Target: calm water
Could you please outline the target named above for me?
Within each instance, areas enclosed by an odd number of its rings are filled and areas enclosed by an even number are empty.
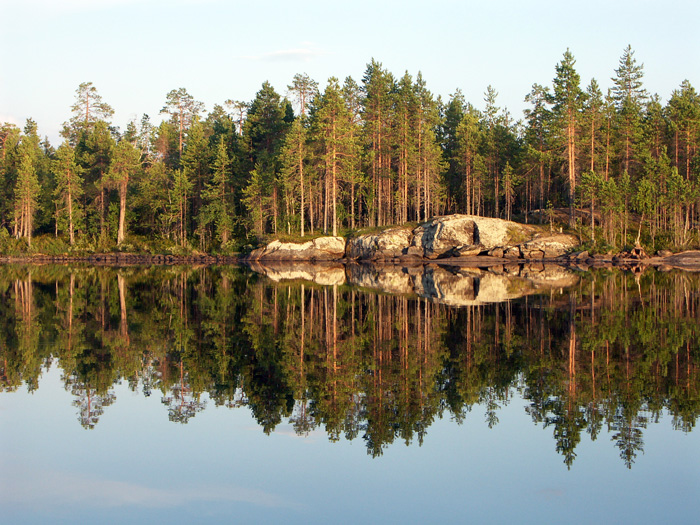
[[[360,267],[254,268],[105,268],[3,267],[0,273],[0,522],[11,523],[190,523],[253,522],[273,523],[442,522],[621,523],[696,522],[700,506],[700,433],[694,428],[700,414],[700,275],[680,272],[632,274],[614,271],[569,272],[560,268],[508,267],[489,271],[433,267],[376,269]]]

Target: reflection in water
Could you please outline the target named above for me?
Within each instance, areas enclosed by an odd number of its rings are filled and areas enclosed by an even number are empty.
[[[287,420],[300,436],[322,428],[332,440],[362,438],[371,455],[378,455],[395,440],[421,443],[434,419],[447,416],[459,422],[475,407],[482,407],[487,426],[498,425],[499,410],[518,392],[528,402],[527,411],[535,423],[551,430],[557,451],[570,467],[583,434],[595,439],[605,429],[629,468],[644,448],[644,429],[668,411],[675,429],[690,432],[700,414],[698,322],[700,318],[699,275],[648,271],[641,275],[604,270],[573,275],[560,269],[532,268],[485,270],[443,269],[389,269],[383,274],[371,268],[314,270],[323,284],[285,278],[280,268],[271,280],[237,267],[196,269],[190,267],[120,268],[6,267],[0,279],[0,389],[14,391],[24,382],[30,391],[39,387],[41,372],[56,360],[83,427],[94,428],[104,410],[115,402],[114,385],[123,380],[146,397],[158,391],[171,421],[184,423],[206,408],[206,399],[217,406],[248,407],[266,434]]]

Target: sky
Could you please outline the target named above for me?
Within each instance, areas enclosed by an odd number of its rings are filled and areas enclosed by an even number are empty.
[[[58,147],[62,123],[69,120],[78,84],[91,81],[105,101],[114,109],[113,123],[123,131],[129,122],[147,114],[158,124],[168,91],[183,87],[208,110],[229,99],[251,101],[265,80],[284,96],[295,73],[306,73],[323,87],[329,77],[362,79],[366,66],[373,58],[396,76],[421,72],[429,90],[446,101],[458,88],[477,109],[484,108],[484,93],[490,84],[499,93],[497,103],[518,120],[527,106],[523,99],[534,83],[550,86],[557,66],[567,48],[573,53],[583,89],[595,77],[604,91],[610,86],[624,48],[631,44],[637,62],[644,65],[644,86],[664,102],[685,78],[700,91],[700,31],[700,3],[696,0],[590,0],[577,2],[536,0],[431,0],[276,1],[197,0],[0,0],[0,122],[10,122],[23,127],[27,117],[36,120],[40,133]]]

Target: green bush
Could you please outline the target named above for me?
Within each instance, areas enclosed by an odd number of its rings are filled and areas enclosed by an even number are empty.
[[[30,253],[54,256],[67,255],[70,250],[70,246],[62,236],[57,237],[53,235],[42,235],[34,238],[33,237],[32,246]]]

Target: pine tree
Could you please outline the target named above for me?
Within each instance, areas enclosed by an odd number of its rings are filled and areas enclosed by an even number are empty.
[[[673,167],[670,174],[666,180],[666,201],[670,209],[673,228],[673,234],[674,242],[677,247],[682,247],[688,242],[688,232],[690,227],[689,220],[689,207],[693,198],[693,188],[691,182],[684,178],[679,172],[677,168]]]
[[[363,79],[364,109],[362,116],[364,124],[363,131],[363,141],[365,152],[365,157],[368,163],[368,177],[371,181],[370,189],[373,193],[368,204],[369,221],[370,226],[387,224],[391,215],[391,186],[392,178],[391,155],[392,146],[391,139],[391,121],[392,93],[394,89],[394,80],[392,75],[383,68],[381,64],[373,59],[367,66]]]
[[[582,149],[587,151],[588,162],[586,164],[588,171],[595,172],[599,172],[599,151],[601,147],[601,129],[603,122],[603,105],[604,103],[602,93],[596,80],[592,79],[585,93],[582,118]]]
[[[194,100],[193,96],[189,94],[185,88],[180,88],[176,90],[171,90],[166,97],[166,103],[160,112],[169,114],[178,131],[178,151],[181,156],[185,145],[185,137],[188,129],[195,119],[204,108],[203,103]]]
[[[656,215],[659,197],[658,188],[651,179],[643,178],[638,185],[634,197],[634,208],[640,214],[639,227],[635,243],[636,247],[641,245],[641,233],[645,218],[648,220],[648,225],[652,240],[652,246],[654,241],[654,229],[652,219]]]
[[[93,129],[96,123],[100,121],[108,122],[113,115],[114,111],[110,105],[103,101],[101,96],[92,82],[82,82],[76,90],[76,102],[70,107],[73,114],[69,122],[65,123],[61,135],[68,140],[71,145],[75,145],[79,139],[81,132],[88,132]]]
[[[54,194],[56,201],[56,207],[59,212],[56,221],[64,222],[69,235],[69,242],[72,247],[75,243],[75,231],[82,218],[82,207],[80,201],[83,191],[83,180],[81,175],[84,170],[77,162],[74,148],[66,141],[61,145],[57,151],[56,159],[53,163],[53,170],[56,177],[56,187]]]
[[[314,97],[318,94],[318,83],[309,77],[305,72],[304,74],[295,74],[291,85],[288,86],[288,92],[293,95],[292,100],[298,104],[299,110],[299,116],[303,118],[307,116],[308,108],[313,101]]]
[[[642,176],[647,176],[649,172],[648,164],[659,158],[662,151],[665,147],[667,131],[667,121],[664,110],[658,95],[651,96],[646,105],[643,117],[642,124],[641,146],[639,149],[639,159],[642,166]]]
[[[537,174],[538,188],[538,203],[540,221],[543,220],[543,211],[545,207],[545,196],[550,192],[549,176],[551,159],[549,139],[552,114],[547,107],[548,102],[551,98],[551,94],[547,88],[535,83],[531,91],[525,98],[525,102],[529,102],[533,107],[524,111],[527,124],[525,132],[525,141],[527,145],[526,154],[528,161],[535,165]]]
[[[462,194],[464,198],[465,211],[469,214],[477,214],[479,207],[479,202],[477,201],[478,191],[483,174],[479,173],[478,167],[483,165],[483,157],[479,154],[484,142],[484,134],[479,122],[479,114],[470,104],[465,111],[457,127],[455,139],[456,144],[453,162],[458,169],[462,180]]]
[[[484,113],[484,118],[486,134],[484,144],[484,150],[485,162],[490,180],[493,182],[493,191],[494,215],[500,217],[500,191],[499,184],[500,180],[499,157],[499,146],[497,138],[498,128],[500,124],[499,113],[500,109],[496,104],[498,93],[490,84],[484,95],[485,108]]]
[[[281,152],[282,166],[281,176],[283,181],[287,211],[288,234],[291,228],[290,219],[293,213],[298,200],[300,228],[301,237],[305,237],[306,213],[306,193],[308,185],[308,175],[305,171],[307,160],[307,131],[303,119],[299,118],[293,122],[285,138],[285,142]]]
[[[553,81],[552,111],[558,130],[560,148],[563,150],[563,166],[567,174],[569,193],[568,199],[569,205],[569,224],[573,227],[574,219],[574,204],[577,174],[577,138],[581,108],[583,103],[583,93],[580,87],[580,78],[574,67],[576,62],[568,48],[562,60],[556,67],[556,76]]]
[[[31,247],[34,217],[37,210],[37,206],[40,190],[37,174],[35,153],[29,142],[23,141],[20,145],[20,159],[14,193],[15,234],[16,238],[25,238],[29,247]]]
[[[419,101],[416,95],[411,77],[407,71],[397,84],[397,89],[394,108],[393,142],[396,146],[399,204],[398,209],[398,223],[408,222],[409,200],[409,186],[413,187],[416,179],[413,175],[417,169],[417,151],[416,136],[414,132]]]
[[[125,140],[121,140],[116,146],[109,170],[108,177],[109,183],[118,190],[119,198],[119,219],[117,237],[117,245],[124,243],[126,228],[126,214],[127,194],[130,180],[137,172],[141,165],[141,158],[140,151],[129,142]]]
[[[320,159],[322,163],[320,169],[323,174],[325,186],[324,213],[324,233],[328,228],[328,221],[331,221],[332,235],[337,236],[338,224],[339,184],[347,180],[347,158],[352,155],[352,145],[350,141],[352,124],[352,116],[345,103],[338,80],[333,77],[328,80],[328,84],[324,92],[319,98],[312,117],[312,127],[315,141],[319,148],[321,155]]]
[[[595,206],[598,198],[602,183],[601,177],[595,172],[591,170],[587,170],[581,174],[578,189],[581,200],[581,205],[589,204],[590,208],[590,219],[591,239],[594,244],[595,242]]]
[[[685,175],[686,179],[690,179],[692,169],[697,158],[700,136],[700,96],[688,80],[684,80],[679,89],[674,90],[668,103],[668,113],[671,131],[673,136],[671,145],[672,157],[678,170]]]
[[[224,102],[226,106],[232,113],[232,117],[236,125],[236,132],[241,136],[243,132],[243,124],[246,118],[249,104],[245,102],[229,99]]]
[[[361,148],[360,139],[362,115],[362,92],[360,87],[353,78],[348,76],[343,83],[342,94],[351,118],[348,141],[350,148],[345,157],[346,176],[350,187],[350,228],[355,229],[357,223],[362,222],[362,200],[361,196],[366,185],[361,169]]]
[[[415,95],[418,102],[416,118],[415,139],[418,171],[417,169],[418,180],[422,179],[423,220],[427,220],[430,216],[440,213],[445,202],[445,187],[442,175],[445,169],[445,164],[442,157],[442,150],[438,141],[437,131],[441,125],[438,104],[427,87],[420,71],[414,84]]]

